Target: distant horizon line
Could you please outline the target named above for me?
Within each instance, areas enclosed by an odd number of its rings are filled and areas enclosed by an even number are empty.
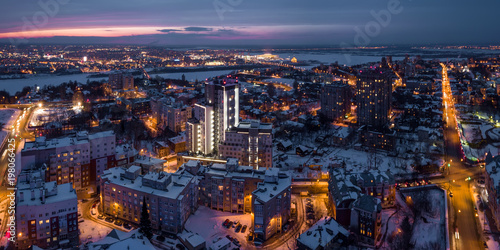
[[[297,44],[293,45],[289,44],[237,44],[195,44],[191,45],[181,44],[158,44],[136,43],[113,43],[107,42],[85,43],[55,42],[26,42],[28,43],[19,44],[20,47],[29,46],[45,46],[49,45],[56,46],[102,46],[106,47],[119,46],[157,47],[193,48],[222,48],[255,49],[337,49],[341,50],[346,49],[364,49],[369,50],[397,48],[405,48],[405,49],[417,47],[484,47],[499,47],[491,49],[495,50],[500,50],[500,44],[473,43],[469,44],[459,43],[433,43],[411,44],[374,44],[370,46],[361,46],[341,47],[340,45],[322,44]],[[4,46],[15,45],[11,42],[1,40],[9,40],[5,38],[0,40],[0,46]]]

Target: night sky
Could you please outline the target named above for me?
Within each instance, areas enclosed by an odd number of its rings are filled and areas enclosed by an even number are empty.
[[[498,16],[500,1],[494,0],[469,1],[453,0],[321,0],[312,1],[278,0],[144,0],[139,1],[97,0],[41,0],[40,3],[51,3],[46,9],[36,1],[12,1],[3,4],[0,19],[0,41],[15,41],[53,43],[86,43],[182,45],[315,45],[342,46],[355,45],[364,46],[418,44],[500,44],[500,22]],[[380,24],[372,14],[372,13],[391,13],[390,22]],[[389,12],[388,3],[393,4],[396,11]],[[370,33],[365,32],[367,25],[371,28]],[[364,32],[361,36],[356,30]]]

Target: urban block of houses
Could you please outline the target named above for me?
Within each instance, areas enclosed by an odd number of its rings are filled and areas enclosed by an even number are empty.
[[[331,217],[327,218],[322,218],[306,231],[300,235],[297,239],[297,247],[300,249],[312,250],[331,249],[337,249],[348,244],[349,233],[347,230]]]
[[[329,190],[329,201],[333,209],[334,218],[342,225],[349,228],[354,231],[362,241],[368,244],[373,244],[379,232],[380,220],[380,216],[382,205],[390,206],[395,201],[395,181],[394,177],[389,171],[385,172],[377,170],[366,171],[359,173],[347,173],[342,169],[333,169],[330,171]]]

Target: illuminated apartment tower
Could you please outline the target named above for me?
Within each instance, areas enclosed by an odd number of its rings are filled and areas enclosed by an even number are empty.
[[[213,153],[215,147],[214,134],[214,114],[212,106],[208,106],[197,104],[196,103],[194,109],[194,114],[193,118],[189,119],[186,124],[187,138],[187,150],[194,153],[199,154],[208,155]]]
[[[207,105],[214,107],[214,141],[218,143],[225,140],[224,132],[229,128],[236,127],[239,123],[239,88],[238,79],[228,78],[217,79],[205,85],[205,94]]]
[[[187,131],[188,137],[187,146],[189,151],[206,155],[212,154],[218,148],[217,146],[220,142],[225,140],[225,131],[238,125],[239,121],[239,88],[237,79],[225,78],[223,79],[217,79],[205,85],[205,93],[206,103],[202,104],[196,104],[194,108],[194,117],[187,122]]]
[[[391,74],[386,73],[378,70],[362,70],[358,76],[357,83],[357,118],[359,126],[367,125],[376,128],[385,128],[389,120],[390,108],[391,108],[392,84]]]

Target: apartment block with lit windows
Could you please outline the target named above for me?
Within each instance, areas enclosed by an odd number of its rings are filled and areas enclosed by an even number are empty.
[[[258,121],[253,120],[251,121],[242,121],[236,126],[225,132],[225,140],[219,144],[219,154],[220,158],[237,158],[240,164],[253,167],[254,169],[263,168],[267,169],[272,167],[272,124],[265,123],[261,123]]]
[[[352,96],[350,87],[347,83],[339,82],[335,82],[323,85],[321,94],[320,99],[321,109],[320,111],[327,119],[335,121],[340,119],[344,119],[344,116],[350,113],[351,107],[351,96]]]
[[[59,184],[72,183],[73,187],[78,191],[96,191],[91,186],[95,185],[98,177],[102,174],[104,170],[114,166],[115,162],[115,136],[112,131],[108,131],[91,134],[85,131],[82,131],[70,136],[55,138],[48,140],[44,137],[38,137],[34,142],[26,142],[21,154],[22,169],[36,169],[42,167],[46,168],[46,181],[55,181]]]
[[[257,188],[258,183],[263,182],[265,175],[265,170],[256,170],[252,167],[248,166],[240,166],[237,159],[233,158],[229,158],[226,164],[215,163],[203,169],[202,175],[205,177],[200,180],[200,203],[217,210],[238,213],[251,213],[252,192]],[[184,165],[184,168],[194,168],[189,166],[196,163],[199,165],[198,161],[190,161]]]
[[[389,116],[391,108],[392,92],[392,75],[381,70],[370,70],[362,70],[358,75],[356,88],[357,92],[356,94],[357,108],[357,121],[360,126],[365,125],[377,128],[382,128],[386,127],[389,121]]]
[[[145,175],[140,175],[142,169],[138,166],[132,166],[127,169],[121,168],[113,168],[105,171],[101,178],[101,208],[104,213],[115,218],[137,225],[139,225],[144,196],[147,205],[151,222],[154,229],[176,234],[183,231],[184,225],[190,214],[194,213],[197,207],[198,195],[198,180],[191,174],[184,171],[179,171],[175,173],[157,172],[150,172]]]
[[[51,248],[66,248],[79,245],[79,241],[77,195],[71,183],[67,183],[59,185],[54,181],[45,182],[45,174],[43,169],[38,171],[24,172],[19,174],[16,193],[16,237],[16,249],[26,249],[34,245],[44,249]]]
[[[264,241],[273,236],[274,234],[283,232],[283,227],[290,218],[291,212],[291,176],[285,173],[279,172],[277,168],[266,170],[264,181],[258,184],[257,189],[252,192],[252,225],[256,237]]]

